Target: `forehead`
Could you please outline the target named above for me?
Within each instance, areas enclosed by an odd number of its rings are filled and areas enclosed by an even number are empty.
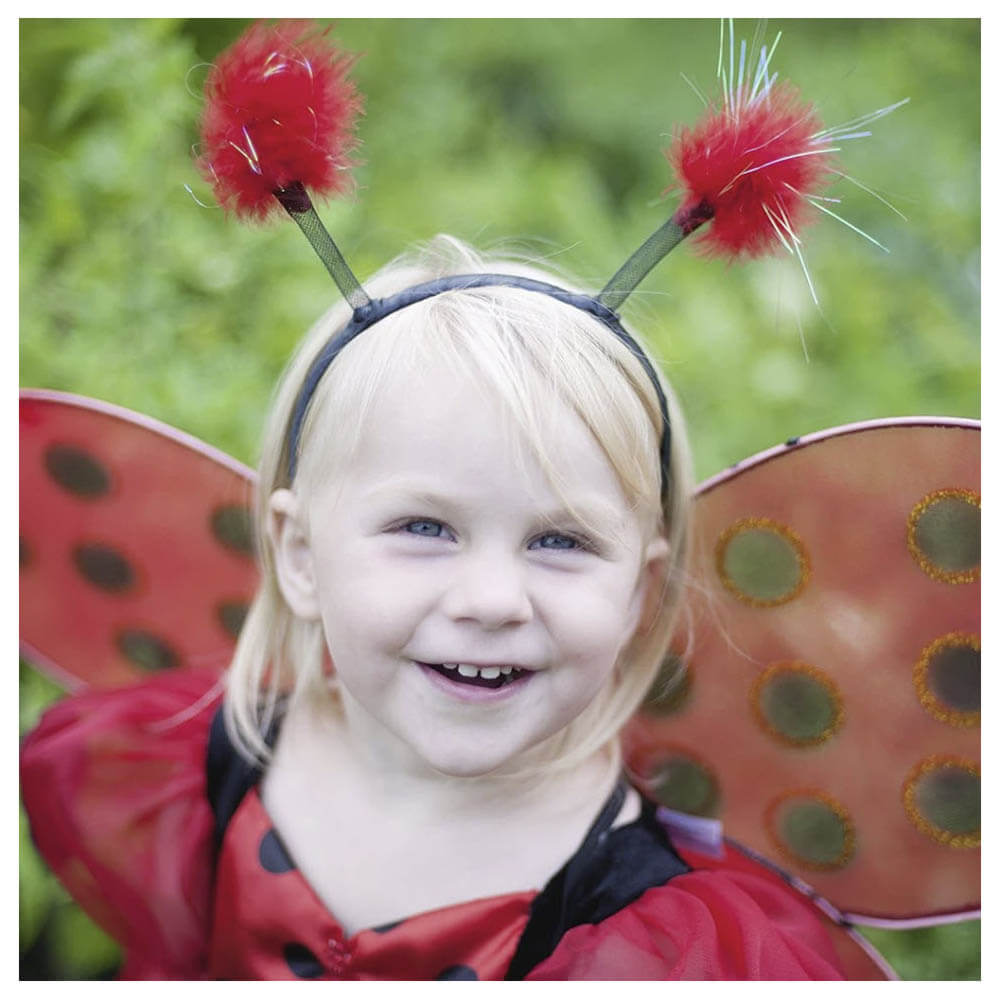
[[[467,372],[452,367],[436,366],[419,371],[397,372],[388,377],[373,398],[361,424],[354,454],[336,476],[353,493],[366,489],[442,490],[468,496],[502,490],[512,503],[520,496],[550,505],[597,504],[622,510],[627,506],[621,485],[607,458],[579,416],[557,399],[547,400],[543,413],[531,412],[514,415],[511,402],[501,400],[498,392]]]

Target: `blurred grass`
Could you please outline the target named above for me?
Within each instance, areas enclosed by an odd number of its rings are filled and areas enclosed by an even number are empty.
[[[794,435],[856,420],[920,413],[977,417],[979,410],[979,22],[974,20],[809,20],[773,24],[785,33],[772,67],[801,87],[831,126],[909,96],[911,103],[875,125],[873,138],[844,144],[843,169],[906,214],[906,222],[857,186],[837,184],[838,211],[892,250],[888,255],[829,218],[809,232],[805,253],[821,304],[814,307],[799,267],[790,257],[736,268],[702,260],[684,247],[649,277],[625,311],[656,345],[685,405],[700,477]],[[192,199],[212,200],[191,163],[205,64],[245,26],[241,20],[25,20],[20,21],[20,382],[100,397],[166,420],[250,462],[274,381],[297,338],[334,296],[330,283],[292,226],[246,230]],[[482,246],[522,239],[596,289],[671,210],[669,170],[660,152],[674,124],[694,121],[701,102],[680,74],[712,92],[718,41],[718,21],[522,20],[343,20],[336,31],[346,49],[365,54],[354,73],[367,102],[357,196],[320,210],[359,275],[368,274],[409,244],[447,231]],[[21,949],[57,979],[96,975],[112,961],[106,939],[91,938],[37,861],[22,830]],[[909,978],[978,978],[978,923],[875,937]],[[21,686],[24,725],[54,691],[28,670]]]

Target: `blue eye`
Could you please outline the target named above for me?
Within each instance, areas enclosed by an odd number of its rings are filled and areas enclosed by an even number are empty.
[[[403,531],[409,533],[426,537],[441,537],[445,531],[444,526],[439,522],[431,520],[416,520],[405,523],[402,527]]]
[[[570,550],[582,548],[581,542],[577,539],[569,535],[557,533],[550,533],[541,536],[531,542],[529,548],[539,549],[560,550]]]

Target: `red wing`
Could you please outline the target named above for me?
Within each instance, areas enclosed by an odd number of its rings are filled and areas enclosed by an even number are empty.
[[[254,473],[229,457],[172,428],[119,407],[57,392],[24,390],[20,401],[20,631],[23,656],[66,687],[112,687],[138,680],[152,671],[228,665],[236,636],[257,583],[249,519]]]
[[[728,835],[802,879],[840,910],[861,922],[916,921],[974,911],[979,901],[980,771],[979,696],[980,587],[979,582],[980,465],[978,424],[971,421],[918,418],[856,425],[810,436],[747,461],[703,485],[696,503],[694,590],[686,652],[664,668],[659,685],[625,734],[628,766],[651,795],[672,809],[721,818]]]

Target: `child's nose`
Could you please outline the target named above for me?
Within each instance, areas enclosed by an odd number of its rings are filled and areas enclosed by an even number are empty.
[[[443,609],[455,621],[473,621],[488,629],[497,629],[513,624],[524,624],[533,618],[533,610],[526,584],[525,569],[513,556],[495,553],[468,553],[461,558],[461,566],[452,581],[444,598]]]

